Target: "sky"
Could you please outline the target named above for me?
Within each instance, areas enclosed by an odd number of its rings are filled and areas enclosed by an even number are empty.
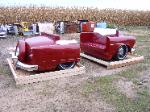
[[[53,7],[58,6],[71,7],[75,6],[76,7],[96,7],[100,9],[111,8],[119,9],[123,9],[140,10],[150,10],[150,0],[0,0],[0,6],[29,6],[33,5],[38,6],[51,6]]]

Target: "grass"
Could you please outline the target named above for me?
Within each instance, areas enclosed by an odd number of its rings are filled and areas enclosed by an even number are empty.
[[[107,76],[101,77],[95,79],[94,82],[88,82],[84,85],[83,90],[83,94],[85,94],[87,96],[91,95],[93,93],[98,92],[101,96],[105,102],[114,106],[117,112],[149,112],[150,110],[150,93],[146,86],[142,85],[145,87],[140,88],[139,85],[140,78],[143,72],[150,70],[150,51],[149,44],[146,40],[150,40],[150,38],[149,34],[144,35],[146,36],[138,36],[137,39],[137,45],[136,54],[143,55],[145,56],[145,60],[141,63],[132,66],[126,70],[119,73],[115,74],[111,76]],[[129,98],[125,95],[122,93],[115,87],[114,82],[125,77],[128,81],[132,81],[135,84],[136,88],[137,96],[135,99],[131,98]],[[141,47],[141,46],[147,46],[147,48]],[[145,40],[145,41],[146,42],[142,42],[141,40]]]
[[[86,96],[87,96],[95,92],[98,92],[103,98],[103,100],[110,104],[111,104],[115,107],[117,112],[147,112],[149,110],[150,104],[150,95],[147,89],[146,88],[142,90],[140,89],[137,90],[138,98],[136,99],[127,98],[127,97],[116,89],[115,85],[113,85],[113,81],[120,79],[123,77],[124,77],[130,80],[135,80],[134,78],[136,77],[135,73],[136,72],[132,70],[134,69],[129,69],[128,72],[122,72],[118,74],[111,76],[107,76],[99,78],[96,79],[94,83],[87,83],[84,88],[83,91]]]
[[[0,64],[0,75],[5,75],[3,74],[7,75],[5,74],[10,74],[10,70],[9,69],[7,65],[7,67],[2,64]]]

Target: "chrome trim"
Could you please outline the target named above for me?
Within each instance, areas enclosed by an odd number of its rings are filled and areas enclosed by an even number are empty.
[[[25,64],[17,60],[16,65],[17,68],[20,68],[27,71],[31,71],[38,70],[38,65],[31,65]]]
[[[38,65],[31,65],[25,64],[19,61],[17,56],[13,53],[12,54],[12,58],[13,62],[17,69],[18,68],[28,71],[31,71],[38,70]]]
[[[115,44],[110,44],[112,46]]]
[[[14,52],[9,53],[11,54],[11,57],[13,61],[13,64],[17,64],[16,63],[18,59],[18,58],[15,54]]]

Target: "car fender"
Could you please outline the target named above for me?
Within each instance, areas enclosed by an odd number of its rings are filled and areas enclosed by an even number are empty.
[[[116,54],[119,47],[123,45],[127,46],[123,43],[113,43],[115,44],[111,43],[110,42],[109,52],[113,55],[115,55]]]
[[[18,59],[21,61],[25,60],[25,56],[26,44],[24,40],[19,40],[18,46],[19,48],[19,52]]]

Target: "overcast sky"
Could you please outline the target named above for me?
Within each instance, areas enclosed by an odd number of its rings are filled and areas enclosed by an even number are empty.
[[[77,6],[81,7],[79,6],[92,7],[96,7],[101,9],[102,8],[107,8],[124,9],[130,9],[137,10],[135,9],[142,10],[150,10],[150,0],[0,0],[0,6],[17,6],[15,5],[20,6],[20,5],[23,6],[28,6],[33,5],[40,6],[44,5],[43,6],[64,6],[66,7]]]

